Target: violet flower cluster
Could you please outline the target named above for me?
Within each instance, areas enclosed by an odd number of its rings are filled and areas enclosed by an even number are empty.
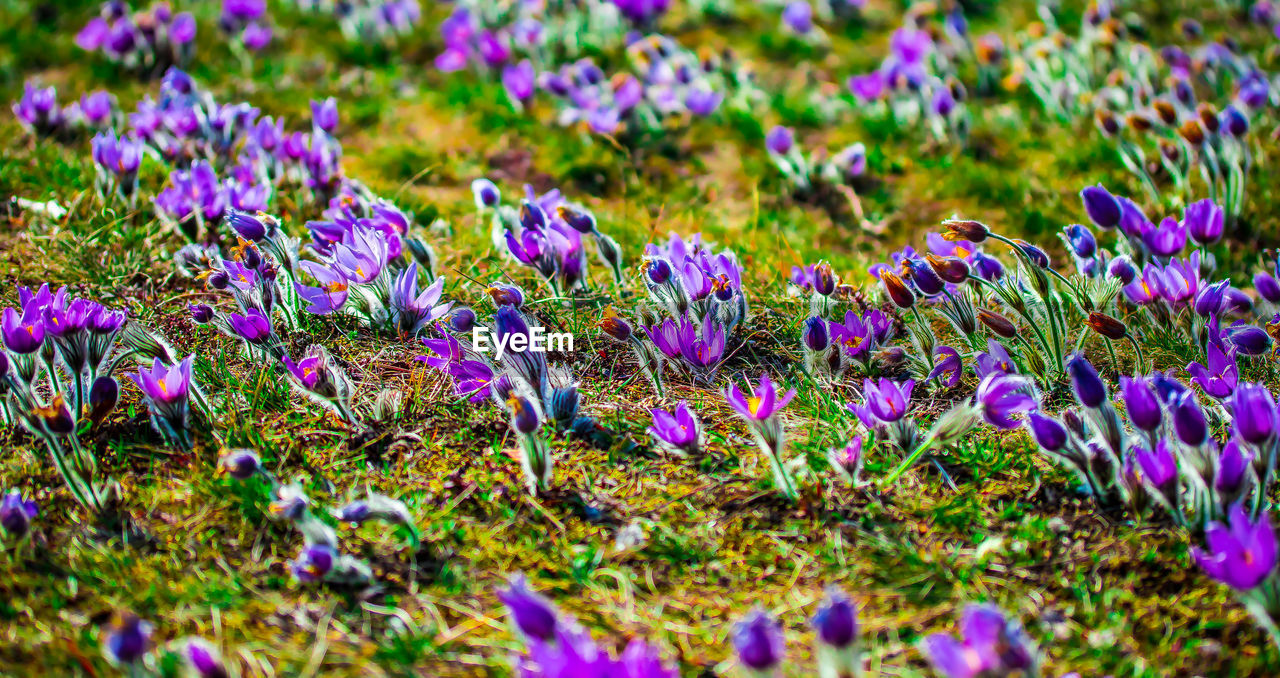
[[[44,137],[68,137],[78,132],[98,133],[112,128],[120,117],[115,97],[105,90],[99,90],[82,95],[80,99],[64,107],[59,105],[56,88],[52,86],[41,87],[34,79],[25,82],[22,96],[10,106],[18,123],[32,135]]]
[[[793,129],[782,126],[775,126],[766,134],[765,143],[770,159],[797,192],[805,193],[811,190],[817,181],[824,181],[830,184],[854,183],[867,172],[867,155],[865,146],[860,142],[856,142],[829,156],[824,149],[807,157],[797,143]]]
[[[1188,46],[1168,45],[1156,53],[1146,43],[1132,38],[1111,3],[1099,3],[1085,11],[1079,35],[1069,38],[1057,27],[1053,15],[1045,35],[1027,39],[1013,63],[1012,83],[1025,83],[1052,113],[1065,120],[1093,115],[1100,134],[1114,146],[1121,163],[1141,182],[1151,203],[1205,194],[1223,207],[1229,224],[1237,221],[1244,203],[1247,179],[1254,165],[1250,129],[1260,124],[1273,98],[1271,78],[1253,59],[1223,41]]]
[[[525,652],[514,661],[521,676],[532,678],[575,678],[589,676],[608,678],[674,678],[679,674],[664,664],[657,648],[639,639],[632,640],[621,654],[615,657],[595,643],[588,632],[574,620],[558,610],[544,597],[530,590],[524,575],[511,576],[507,588],[497,594],[517,632],[525,644]]]
[[[197,26],[194,18],[190,12],[175,13],[167,2],[156,2],[147,9],[134,12],[124,0],[110,0],[103,3],[100,13],[86,24],[76,36],[75,44],[85,51],[98,52],[127,69],[145,75],[158,75],[172,66],[184,66],[193,55]]]
[[[585,206],[566,201],[557,188],[538,196],[531,186],[525,185],[525,196],[518,209],[502,203],[500,190],[488,179],[476,179],[472,184],[480,219],[489,218],[490,236],[495,248],[539,275],[550,286],[554,296],[569,295],[587,287],[588,282],[586,237],[591,240],[597,258],[610,272],[616,284],[622,276],[622,249],[611,237],[600,231],[596,218]]]
[[[969,49],[962,23],[949,18],[944,23],[946,30],[940,35],[928,23],[928,16],[918,13],[907,15],[902,26],[893,33],[888,54],[875,71],[850,77],[847,84],[861,111],[893,121],[895,125],[910,129],[924,126],[938,141],[952,139],[963,142],[967,136],[969,120],[966,108],[967,90],[954,73],[961,49]]]
[[[702,240],[701,234],[695,234],[688,242],[673,232],[666,244],[647,244],[645,258],[641,266],[641,276],[649,292],[649,297],[663,315],[658,317],[650,312],[643,329],[657,353],[645,357],[654,359],[652,363],[663,362],[657,356],[676,362],[696,379],[710,382],[725,356],[728,339],[747,316],[748,307],[742,282],[743,271],[733,251],[726,249],[715,255]],[[661,373],[661,366],[656,366],[655,373]]]

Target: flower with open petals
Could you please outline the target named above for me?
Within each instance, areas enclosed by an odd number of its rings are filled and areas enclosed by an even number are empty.
[[[1229,510],[1229,525],[1211,522],[1205,532],[1207,549],[1193,548],[1192,553],[1198,564],[1213,578],[1241,591],[1253,589],[1274,572],[1277,559],[1276,537],[1267,512],[1262,512],[1256,521],[1251,520],[1243,507],[1237,503]]]
[[[759,383],[750,396],[745,396],[734,383],[726,393],[726,399],[732,408],[740,415],[748,420],[763,421],[769,419],[786,406],[797,393],[793,388],[780,396],[777,388],[767,374],[762,374]]]

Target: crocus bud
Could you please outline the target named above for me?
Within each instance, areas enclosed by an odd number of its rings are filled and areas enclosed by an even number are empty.
[[[1272,303],[1280,304],[1280,282],[1270,274],[1265,272],[1260,272],[1254,275],[1253,282],[1255,289],[1262,298]]]
[[[522,290],[518,286],[502,283],[495,283],[485,290],[491,298],[496,306],[512,306],[518,308],[522,307],[524,302],[524,295]]]
[[[1248,117],[1238,108],[1233,103],[1225,108],[1220,116],[1220,121],[1221,127],[1225,129],[1227,133],[1237,138],[1244,137],[1248,132],[1250,126]]]
[[[1234,415],[1232,423],[1232,427],[1236,435],[1247,442],[1257,445],[1267,443],[1274,436],[1277,426],[1276,404],[1267,386],[1255,383],[1246,383],[1238,386],[1231,397],[1230,408]]]
[[[1100,335],[1109,339],[1116,340],[1124,339],[1127,335],[1127,328],[1125,324],[1119,320],[1109,315],[1096,311],[1090,313],[1085,322],[1094,331]]]
[[[856,642],[858,630],[857,606],[839,589],[828,590],[827,598],[811,620],[818,639],[823,644],[838,649],[848,648]]]
[[[1119,280],[1122,284],[1127,285],[1133,281],[1137,273],[1132,261],[1126,254],[1112,259],[1108,265],[1108,275]],[[1280,287],[1277,292],[1280,293]]]
[[[219,290],[224,290],[228,287],[230,280],[229,276],[225,271],[219,270],[212,270],[206,278],[206,284],[210,289]]]
[[[846,478],[849,482],[856,483],[864,458],[863,450],[864,442],[860,435],[851,440],[848,444],[841,448],[831,450],[828,455],[828,461],[835,470]]]
[[[1167,126],[1172,126],[1177,122],[1178,116],[1177,109],[1170,101],[1163,99],[1156,99],[1152,104],[1153,109],[1161,121]]]
[[[189,306],[192,319],[195,323],[203,325],[208,323],[214,318],[214,312],[211,306],[204,304],[193,304]]]
[[[263,221],[244,212],[232,211],[226,221],[241,239],[252,242],[257,242],[264,238],[267,232],[267,228]],[[255,269],[256,266],[249,266]]]
[[[96,377],[91,386],[89,396],[89,418],[96,425],[101,423],[117,405],[119,396],[119,386],[114,378],[107,376]]]
[[[1026,421],[1027,426],[1038,445],[1049,452],[1058,452],[1066,446],[1068,435],[1066,428],[1055,419],[1035,412],[1030,412]]]
[[[1105,137],[1110,138],[1118,134],[1120,130],[1120,125],[1119,121],[1113,112],[1099,108],[1095,114],[1095,124]]]
[[[546,228],[547,224],[546,214],[539,205],[526,200],[522,202],[519,214],[519,219],[522,226],[526,229],[542,230]]]
[[[1137,460],[1147,481],[1158,490],[1163,492],[1172,487],[1177,478],[1177,461],[1166,439],[1161,439],[1153,451],[1139,446],[1134,453]]]
[[[247,244],[242,251],[241,260],[246,267],[250,269],[256,270],[263,264],[261,255],[257,248]]]
[[[1230,282],[1227,278],[1216,283],[1201,288],[1197,294],[1194,302],[1193,309],[1196,314],[1206,318],[1218,314],[1224,303],[1226,292],[1230,286]]]
[[[958,284],[966,282],[970,274],[970,268],[967,262],[961,258],[952,256],[942,257],[927,253],[926,260],[938,276],[947,283]]]
[[[606,310],[604,316],[599,323],[600,328],[604,331],[605,334],[618,341],[622,342],[626,342],[630,340],[634,333],[632,326],[611,308]]]
[[[831,296],[835,291],[837,284],[837,280],[833,270],[829,263],[825,261],[820,261],[814,268],[814,291],[823,296]]]
[[[1241,490],[1246,474],[1249,470],[1253,455],[1246,446],[1241,444],[1233,437],[1223,448],[1219,457],[1219,471],[1214,485],[1219,492],[1230,495],[1235,495]]]
[[[228,673],[217,650],[208,642],[199,638],[188,641],[183,649],[183,656],[194,675],[200,678],[228,678]]]
[[[1017,336],[1017,329],[1010,320],[1001,315],[985,309],[979,309],[977,313],[978,319],[995,334],[1001,337],[1011,339]]]
[[[770,153],[778,155],[785,155],[789,153],[794,146],[794,133],[788,128],[780,125],[772,128],[766,135],[766,148]]]
[[[577,231],[584,234],[594,232],[597,228],[595,218],[590,212],[566,205],[561,205],[556,208],[557,215],[572,228]]]
[[[1089,361],[1081,353],[1076,353],[1068,360],[1067,365],[1076,399],[1084,406],[1090,408],[1100,408],[1107,398],[1107,390],[1098,373]]]
[[[217,469],[217,474],[225,474],[237,480],[247,480],[253,476],[261,470],[261,461],[258,455],[250,449],[239,449],[230,451],[219,459]]]
[[[546,599],[529,589],[525,577],[519,573],[510,577],[508,590],[498,592],[498,597],[507,609],[518,630],[526,637],[548,642],[554,638],[559,622],[556,610]]]
[[[32,412],[43,422],[49,432],[59,435],[66,435],[72,433],[75,428],[75,421],[61,394],[56,394],[48,406],[37,405]]]
[[[892,301],[899,307],[904,309],[911,308],[915,302],[915,294],[910,290],[902,279],[892,272],[887,270],[881,272],[880,277]]]
[[[24,500],[20,491],[12,488],[0,501],[0,525],[8,534],[19,538],[25,535],[30,529],[30,523],[38,514],[38,507],[34,501]]]
[[[825,350],[830,344],[830,335],[827,321],[814,315],[806,320],[802,336],[805,345],[809,350],[817,352]]]
[[[500,192],[496,185],[491,181],[484,178],[473,180],[471,186],[476,205],[478,209],[496,206],[500,200]]]
[[[672,269],[670,265],[665,259],[657,258],[653,259],[648,259],[643,265],[646,273],[650,281],[657,285],[664,285],[671,277],[672,273]]]
[[[1208,427],[1203,413],[1193,393],[1188,391],[1175,401],[1172,412],[1175,431],[1181,441],[1189,446],[1197,447],[1205,443],[1208,437]]]
[[[785,641],[778,625],[764,610],[756,609],[745,619],[736,623],[732,631],[731,640],[740,662],[749,669],[764,672],[777,667],[782,661],[785,650]]]
[[[331,572],[339,556],[336,550],[332,545],[321,543],[306,545],[291,564],[291,571],[298,580],[304,582],[313,582],[321,580]]]
[[[1211,133],[1217,133],[1220,127],[1219,119],[1216,110],[1210,103],[1202,103],[1198,106],[1196,111],[1205,130]],[[1201,133],[1203,136],[1203,129]]]
[[[990,234],[990,230],[986,225],[974,220],[946,220],[942,225],[949,231],[943,235],[947,239],[953,241],[967,241],[977,243],[983,242]]]
[[[449,327],[456,332],[463,333],[468,333],[476,326],[477,318],[475,311],[468,307],[459,307],[452,310],[448,318]]]
[[[528,399],[521,396],[514,396],[507,402],[511,412],[511,425],[518,433],[531,434],[537,430],[541,423],[539,415],[537,411]]]
[[[104,645],[107,656],[113,663],[120,665],[132,665],[142,658],[151,647],[152,625],[129,612],[116,614],[106,637]]]
[[[942,293],[945,289],[945,283],[938,275],[931,266],[921,259],[908,259],[903,262],[904,274],[908,275],[915,286],[923,295],[931,297]]]
[[[1078,257],[1085,259],[1091,258],[1096,254],[1097,244],[1093,235],[1085,226],[1078,224],[1073,224],[1064,228],[1064,235],[1074,254]]]
[[[1040,268],[1048,268],[1050,265],[1050,261],[1046,253],[1038,247],[1024,240],[1014,240],[1019,248],[1034,265]]]
[[[1260,356],[1268,352],[1272,342],[1265,330],[1255,326],[1243,324],[1238,324],[1233,326],[1224,333],[1227,339],[1236,349],[1240,354],[1250,356]]]

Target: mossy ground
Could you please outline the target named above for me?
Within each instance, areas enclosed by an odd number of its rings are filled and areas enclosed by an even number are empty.
[[[1138,192],[1088,121],[1065,125],[1044,115],[1029,93],[1005,92],[970,103],[975,129],[967,150],[922,144],[920,135],[842,114],[837,125],[819,125],[809,102],[813,82],[836,83],[878,61],[903,7],[873,0],[868,23],[833,35],[831,49],[800,48],[778,36],[774,12],[755,8],[712,30],[670,16],[663,27],[689,43],[732,47],[756,64],[773,109],[762,117],[700,122],[656,148],[634,153],[511,111],[497,82],[433,71],[442,6],[431,2],[416,32],[391,49],[347,45],[330,21],[272,3],[281,40],[246,72],[214,34],[217,3],[192,3],[202,28],[192,74],[225,101],[247,100],[269,114],[305,121],[308,100],[333,95],[341,101],[344,170],[428,223],[439,216],[450,225],[432,235],[450,298],[483,307],[480,282],[506,275],[532,286],[532,278],[501,260],[474,214],[469,181],[487,174],[512,193],[523,183],[560,189],[588,205],[634,263],[643,245],[673,230],[731,246],[743,261],[752,316],[713,388],[673,380],[666,400],[657,399],[630,358],[594,330],[600,303],[533,305],[546,324],[577,335],[576,352],[555,356],[581,379],[583,409],[619,435],[609,449],[557,440],[557,492],[531,500],[523,491],[507,425],[495,408],[460,402],[440,376],[413,360],[422,347],[412,340],[372,336],[355,325],[316,319],[288,343],[322,342],[349,368],[364,403],[386,388],[405,392],[402,414],[358,438],[292,393],[272,371],[248,364],[236,345],[187,319],[186,304],[207,294],[173,273],[168,255],[179,243],[156,224],[148,205],[130,214],[95,197],[87,140],[33,141],[8,114],[0,116],[0,196],[57,201],[71,212],[54,226],[22,215],[0,221],[0,302],[15,302],[15,285],[59,284],[129,312],[164,332],[180,353],[196,353],[196,378],[222,405],[191,454],[175,454],[153,432],[131,383],[112,421],[89,441],[124,488],[120,517],[95,521],[75,505],[40,447],[18,429],[0,429],[0,486],[24,487],[42,506],[34,537],[0,552],[0,674],[95,675],[105,672],[97,631],[111,611],[125,607],[156,623],[159,642],[195,634],[215,639],[253,675],[506,675],[518,647],[493,593],[507,573],[520,571],[609,645],[640,635],[658,642],[686,676],[727,672],[729,623],[757,604],[775,611],[786,625],[795,667],[809,665],[807,620],[826,585],[838,585],[857,596],[873,670],[913,676],[926,670],[914,643],[925,633],[950,629],[963,602],[990,600],[1021,618],[1046,655],[1049,675],[1272,675],[1280,657],[1225,588],[1205,578],[1188,556],[1188,538],[1166,524],[1132,524],[1099,513],[1064,474],[1043,461],[1023,433],[975,435],[885,490],[852,491],[827,480],[794,507],[779,502],[746,430],[718,393],[731,380],[767,369],[802,391],[785,416],[791,451],[822,470],[824,450],[845,440],[853,426],[841,407],[854,383],[825,393],[796,370],[803,306],[783,293],[790,266],[826,258],[851,282],[864,283],[866,267],[959,213],[1044,244],[1062,261],[1056,230],[1083,217],[1075,193],[1088,182]],[[222,446],[257,448],[277,476],[304,476],[314,498],[341,498],[368,486],[406,501],[424,537],[422,550],[412,554],[397,534],[375,526],[343,531],[344,548],[372,562],[380,587],[365,594],[297,584],[287,570],[301,537],[265,516],[265,487],[214,478],[214,461]],[[0,101],[14,101],[29,76],[57,85],[64,100],[89,89],[108,87],[127,109],[155,84],[137,82],[71,44],[96,3],[16,1],[0,5]],[[846,205],[828,209],[790,197],[763,152],[763,130],[774,123],[796,124],[805,148],[864,140],[875,182],[859,195],[862,214],[884,232],[865,230]],[[696,406],[711,433],[705,459],[670,459],[648,452],[648,409],[684,398]],[[1221,246],[1219,261],[1241,281],[1275,231],[1274,149],[1267,149],[1246,211],[1250,233]],[[1035,15],[1032,2],[1001,2],[971,17],[974,31],[1011,33]],[[1183,4],[1215,30],[1232,30],[1238,19],[1207,2]],[[881,448],[868,460],[867,478],[881,477],[899,458]],[[1185,365],[1177,346],[1151,346],[1157,368]],[[617,532],[636,523],[648,537],[642,545],[618,550]],[[1154,27],[1171,25],[1177,12],[1140,2]],[[150,194],[166,179],[154,162],[142,178]],[[303,228],[286,201],[281,213],[291,231]],[[598,268],[592,283],[612,293]]]

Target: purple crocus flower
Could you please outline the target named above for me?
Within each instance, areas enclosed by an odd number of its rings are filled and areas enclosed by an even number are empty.
[[[1093,235],[1084,225],[1074,224],[1064,227],[1064,235],[1075,256],[1084,259],[1092,258],[1097,253],[1097,242]]]
[[[1122,216],[1121,204],[1109,191],[1100,185],[1087,187],[1081,191],[1081,198],[1086,212],[1092,222],[1100,228],[1107,230],[1114,228],[1120,223]]]
[[[1146,431],[1154,431],[1160,426],[1163,416],[1161,405],[1146,378],[1131,378],[1123,375],[1120,380],[1121,394],[1130,420],[1138,429]]]
[[[1280,304],[1280,281],[1268,273],[1261,272],[1254,275],[1253,281],[1255,289],[1262,298],[1272,303]]]
[[[1034,412],[1030,412],[1025,422],[1028,429],[1039,446],[1049,452],[1056,452],[1064,448],[1068,440],[1068,431],[1057,419]]]
[[[1128,285],[1134,280],[1137,273],[1132,260],[1126,255],[1121,255],[1111,259],[1107,268],[1107,275],[1120,281],[1122,285]]]
[[[294,576],[301,582],[308,583],[319,581],[330,573],[339,557],[335,548],[331,545],[323,543],[314,543],[305,546],[291,563],[290,568]]]
[[[734,624],[731,636],[731,640],[740,662],[749,669],[762,672],[771,670],[780,664],[785,654],[785,641],[782,630],[774,619],[764,610],[757,608],[746,618]]]
[[[262,470],[260,457],[253,450],[241,449],[231,451],[219,459],[217,467],[217,474],[226,474],[238,480],[247,480]]]
[[[147,398],[152,407],[164,411],[176,405],[185,405],[189,392],[194,354],[171,366],[166,366],[157,356],[150,369],[141,366],[137,373],[128,375]]]
[[[1016,365],[1005,347],[994,338],[988,338],[987,347],[987,352],[979,354],[975,360],[975,374],[981,380],[993,373],[1001,373],[1012,374],[1017,373]]]
[[[948,678],[973,678],[983,675],[1009,675],[1029,669],[1036,664],[1035,652],[1016,620],[1008,620],[1000,610],[990,605],[970,605],[962,612],[959,638],[943,634],[934,634],[924,639],[921,647],[936,670]]]
[[[1261,356],[1269,351],[1272,341],[1270,336],[1261,328],[1238,321],[1224,331],[1223,336],[1239,354],[1250,356]]]
[[[1188,205],[1184,211],[1183,223],[1192,241],[1199,245],[1209,245],[1221,239],[1224,229],[1224,211],[1211,200],[1206,198]]]
[[[414,336],[429,324],[446,315],[451,307],[451,303],[439,303],[443,288],[444,277],[437,278],[434,283],[418,294],[417,263],[412,261],[397,277],[393,283],[389,302],[392,309],[398,331],[405,335]]]
[[[686,91],[684,104],[686,109],[694,115],[701,117],[709,116],[719,107],[723,100],[723,94],[705,85],[699,84],[691,87]]]
[[[1068,359],[1067,369],[1072,381],[1073,392],[1078,402],[1086,407],[1093,409],[1099,408],[1107,399],[1107,390],[1097,371],[1083,354],[1077,353]]]
[[[848,648],[856,642],[858,631],[858,606],[837,588],[828,591],[826,599],[820,607],[812,620],[819,641],[828,646],[838,649]]]
[[[740,391],[736,383],[732,385],[725,395],[727,401],[734,410],[741,416],[751,421],[763,421],[771,418],[787,405],[796,394],[795,388],[790,390],[780,396],[775,385],[766,373],[761,375],[758,385],[753,391],[751,396],[747,397]]]
[[[311,101],[311,108],[313,124],[314,128],[330,134],[337,129],[339,119],[336,101],[332,96],[323,101]]]
[[[654,424],[648,428],[649,434],[664,446],[683,453],[696,453],[700,445],[701,425],[685,400],[680,400],[673,413],[657,409],[650,410]]]
[[[1182,250],[1186,245],[1188,233],[1185,225],[1172,217],[1164,217],[1158,226],[1145,231],[1141,236],[1142,241],[1153,254],[1160,257],[1172,257]]]
[[[1197,447],[1204,444],[1208,438],[1208,426],[1203,412],[1193,392],[1189,391],[1183,393],[1174,401],[1172,409],[1172,417],[1174,424],[1175,432],[1180,440],[1188,446]]]
[[[1243,487],[1246,480],[1246,474],[1250,472],[1253,459],[1253,454],[1248,447],[1233,437],[1223,448],[1218,458],[1218,473],[1215,482],[1215,488],[1224,495],[1237,495]]]
[[[295,290],[303,301],[308,302],[307,311],[320,315],[330,314],[342,308],[349,296],[349,286],[346,278],[342,273],[314,262],[305,261],[300,264],[301,269],[321,284],[317,287],[309,286],[295,282]]]
[[[1248,591],[1258,586],[1274,572],[1277,557],[1276,538],[1267,512],[1263,511],[1255,522],[1250,519],[1242,505],[1236,504],[1229,509],[1229,526],[1216,522],[1211,522],[1205,532],[1207,551],[1194,546],[1192,553],[1197,562],[1209,576],[1237,590]]]
[[[14,308],[6,308],[0,320],[0,331],[3,335],[4,345],[16,354],[31,354],[43,346],[45,340],[46,328],[43,316],[43,309],[38,305],[27,303],[21,315]]]
[[[1018,420],[1014,419],[1012,415],[1033,411],[1038,407],[1035,399],[1027,393],[1031,388],[1030,381],[1023,377],[999,372],[993,372],[985,377],[980,383],[976,393],[976,400],[981,409],[983,417],[989,424],[1002,429],[1013,429],[1019,426]]]
[[[249,24],[243,29],[240,39],[247,49],[254,51],[259,51],[267,47],[270,43],[273,37],[273,30],[268,26],[254,22]]]
[[[1170,447],[1167,439],[1161,439],[1153,450],[1142,447],[1136,448],[1134,455],[1147,481],[1158,490],[1163,491],[1167,490],[1177,478],[1178,468],[1176,456]]]
[[[498,598],[503,603],[517,628],[525,637],[549,642],[555,637],[557,629],[561,626],[556,609],[543,597],[528,588],[527,581],[523,574],[514,574],[509,580],[508,589],[498,592]]]
[[[38,507],[35,501],[24,499],[21,491],[12,488],[0,501],[0,526],[8,533],[16,537],[22,537],[29,531],[31,520],[38,516]]]
[[[229,675],[216,648],[210,643],[203,639],[196,638],[186,642],[183,648],[182,655],[195,676],[199,678],[225,678]]]
[[[886,91],[888,84],[884,75],[878,71],[867,73],[850,77],[847,84],[851,92],[861,103],[868,103],[880,99]]]
[[[1192,307],[1194,312],[1202,317],[1207,318],[1215,316],[1221,312],[1226,301],[1227,294],[1231,288],[1229,279],[1224,279],[1215,283],[1201,288],[1196,296]]]
[[[1228,354],[1216,343],[1210,342],[1207,347],[1207,366],[1197,362],[1192,362],[1185,368],[1193,377],[1193,382],[1201,387],[1207,395],[1216,399],[1222,400],[1230,396],[1234,391],[1238,383],[1239,375],[1234,355]]]
[[[152,625],[134,614],[126,612],[116,614],[105,639],[104,650],[109,660],[118,665],[131,665],[142,659],[151,646]]]
[[[864,405],[876,419],[882,422],[891,423],[898,421],[906,415],[910,402],[912,392],[916,383],[914,379],[909,379],[904,382],[894,382],[888,379],[877,380],[865,379],[863,387]]]
[[[534,67],[530,60],[526,59],[514,65],[508,65],[503,68],[501,77],[504,88],[511,100],[523,105],[531,99],[534,93],[536,82]]]
[[[227,318],[229,327],[236,335],[247,343],[255,345],[265,343],[272,335],[272,325],[269,317],[257,308],[249,308],[243,315],[232,313]]]
[[[1236,388],[1229,404],[1232,415],[1232,427],[1235,434],[1245,441],[1257,445],[1261,445],[1269,441],[1275,434],[1277,427],[1277,414],[1275,401],[1270,391],[1266,386],[1256,383],[1245,383]]]
[[[61,129],[65,121],[61,108],[57,104],[56,91],[54,87],[38,88],[33,82],[29,81],[24,84],[23,96],[12,105],[12,111],[22,125],[37,134],[44,135],[54,134]]]
[[[807,0],[793,0],[783,9],[782,16],[784,24],[794,32],[802,35],[810,32],[813,28],[813,9]]]
[[[779,125],[774,127],[767,133],[765,141],[766,147],[769,152],[776,155],[786,155],[791,151],[794,146],[794,134],[792,130],[784,126]]]
[[[963,364],[959,354],[954,347],[947,346],[937,346],[933,352],[934,366],[925,381],[937,380],[948,388],[954,388],[959,381],[963,368]]]
[[[867,353],[875,346],[875,339],[873,331],[869,323],[851,310],[846,312],[844,324],[829,322],[830,335],[833,342],[843,348],[844,352],[851,357],[857,357]]]

